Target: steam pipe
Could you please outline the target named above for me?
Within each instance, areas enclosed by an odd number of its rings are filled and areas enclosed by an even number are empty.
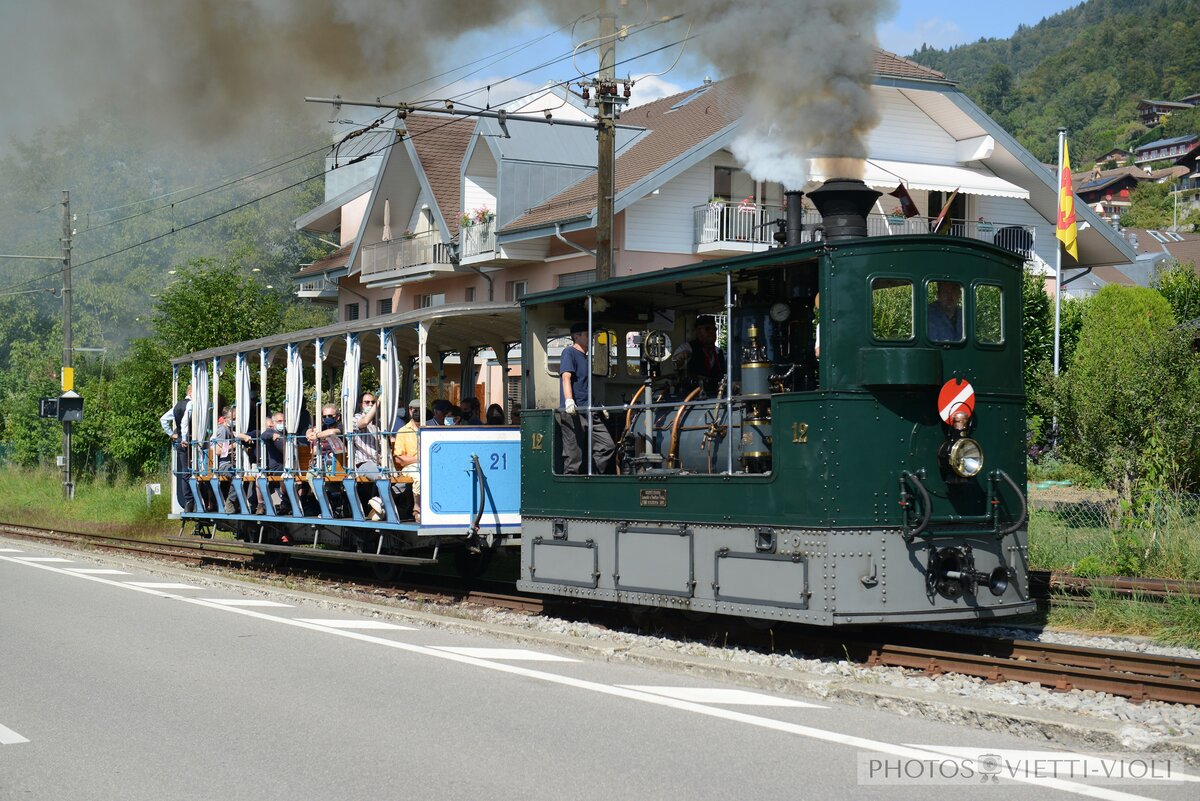
[[[671,433],[669,444],[667,462],[667,467],[673,467],[677,457],[679,434],[679,430],[683,417],[684,413],[687,408],[686,404],[693,400],[703,387],[699,386],[691,391],[684,399],[677,412],[671,428]]]

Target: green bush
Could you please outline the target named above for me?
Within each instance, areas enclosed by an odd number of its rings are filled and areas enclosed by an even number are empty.
[[[1174,329],[1175,319],[1169,302],[1153,289],[1109,285],[1088,302],[1070,369],[1056,384],[1064,456],[1099,475],[1129,498],[1140,481],[1150,475],[1158,489],[1180,489],[1195,486],[1200,466],[1200,435],[1194,422],[1200,409],[1200,383],[1188,336]]]

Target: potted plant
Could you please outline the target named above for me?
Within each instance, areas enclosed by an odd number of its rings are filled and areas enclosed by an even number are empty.
[[[886,216],[888,224],[894,226],[900,226],[904,225],[906,219],[902,207],[896,206],[888,212]]]
[[[990,222],[985,222],[984,216],[979,216],[977,222],[977,229],[978,233],[991,233],[994,229],[994,225]]]

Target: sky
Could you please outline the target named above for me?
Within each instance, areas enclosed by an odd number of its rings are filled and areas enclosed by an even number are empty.
[[[944,0],[902,0],[894,16],[881,24],[878,30],[881,48],[903,55],[911,53],[925,43],[935,48],[944,48],[976,41],[981,37],[1006,38],[1012,35],[1020,24],[1034,25],[1045,17],[1081,4],[1081,0],[1006,0],[1002,3],[949,3]]]

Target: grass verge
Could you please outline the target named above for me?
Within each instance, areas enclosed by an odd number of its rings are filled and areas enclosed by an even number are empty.
[[[1094,589],[1091,594],[1091,603],[1053,603],[1046,618],[1046,625],[1099,634],[1123,634],[1149,637],[1159,644],[1200,648],[1200,599],[1191,596],[1177,595],[1164,600],[1122,597],[1103,589]]]
[[[164,478],[150,479],[163,485],[164,495],[153,497],[147,509],[145,482],[120,479],[110,482],[103,479],[81,481],[77,484],[74,501],[67,502],[62,499],[61,473],[47,469],[29,470],[6,466],[0,468],[0,521],[42,527],[58,527],[86,533],[119,535],[140,538],[157,538],[178,532],[178,523],[167,519],[169,508],[168,484]]]

